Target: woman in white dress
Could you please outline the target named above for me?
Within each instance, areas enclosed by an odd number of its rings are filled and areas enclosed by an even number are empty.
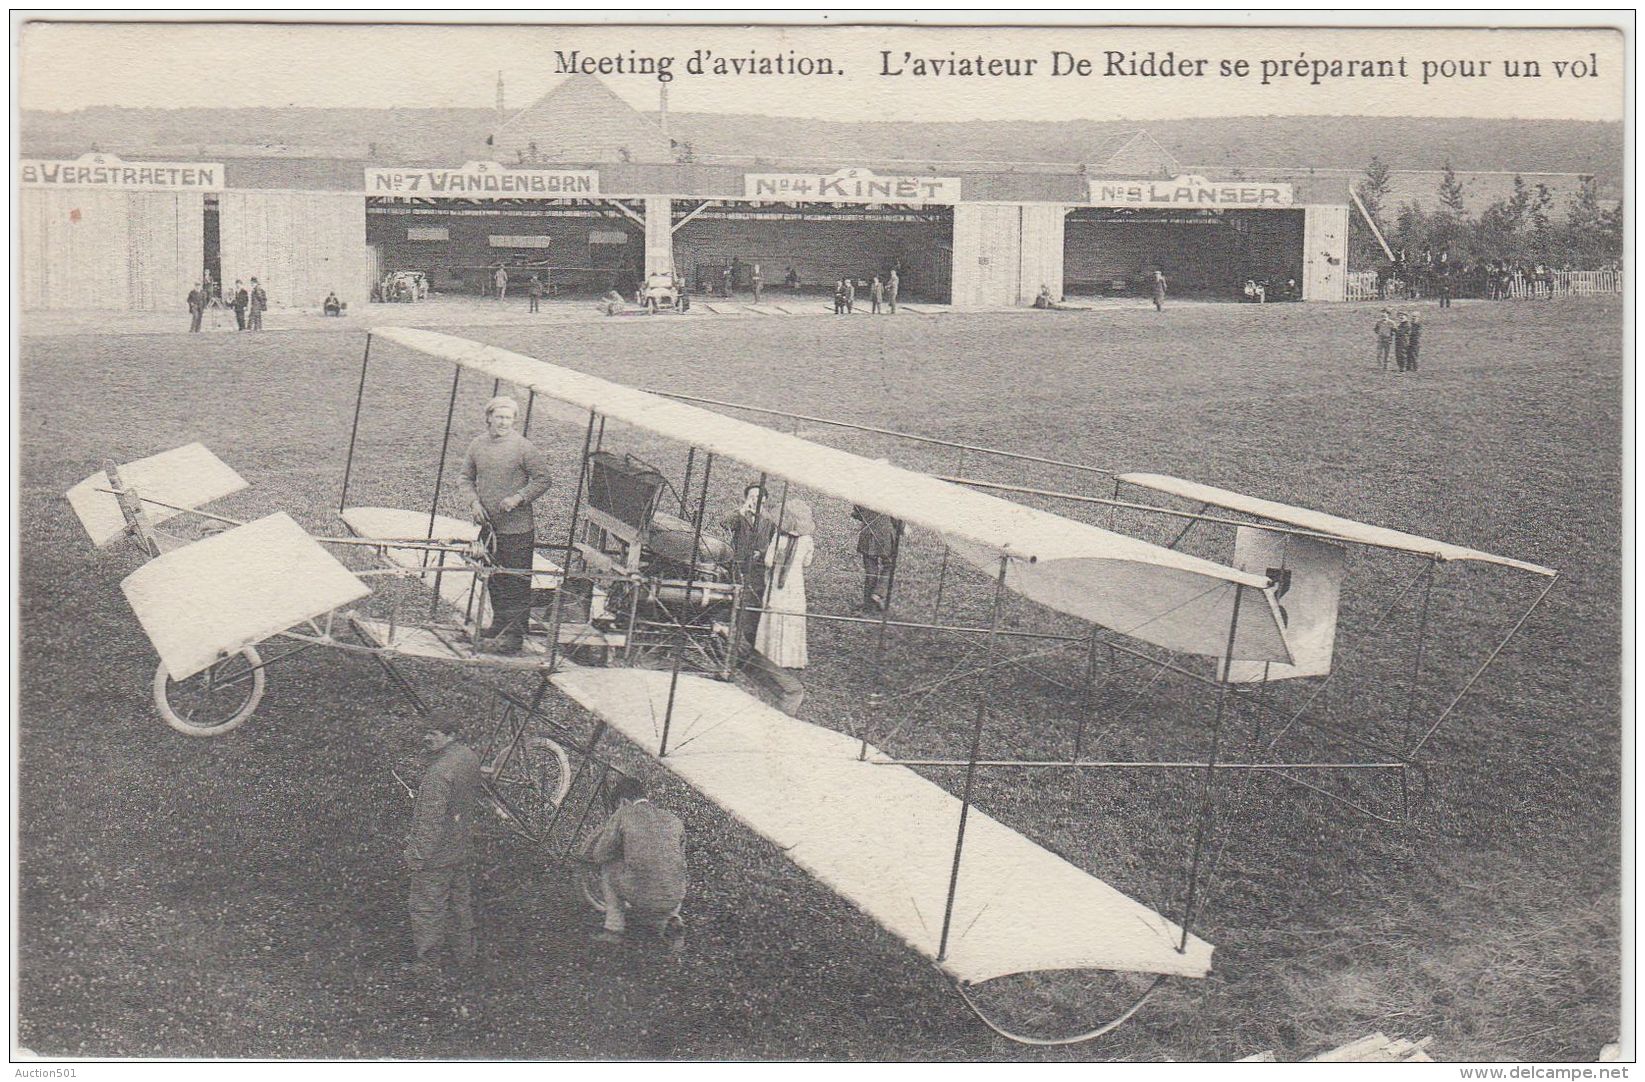
[[[765,551],[764,562],[768,570],[766,600],[756,634],[756,649],[778,667],[789,669],[804,669],[808,662],[807,648],[805,570],[813,560],[815,526],[808,502],[801,500],[790,500],[785,508],[781,525]]]

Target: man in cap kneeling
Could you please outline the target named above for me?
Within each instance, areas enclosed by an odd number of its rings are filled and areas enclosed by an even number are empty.
[[[489,576],[487,588],[492,610],[492,623],[479,632],[483,640],[495,640],[489,649],[500,654],[519,654],[530,612],[531,578],[535,548],[533,503],[550,488],[550,478],[546,459],[530,442],[514,430],[519,405],[512,397],[492,397],[485,409],[486,430],[469,444],[459,478],[459,488],[476,522],[481,525],[480,539],[489,549],[497,572]]]
[[[687,884],[684,825],[675,814],[650,802],[640,780],[622,776],[609,788],[607,800],[612,813],[582,847],[581,858],[598,867],[597,893],[604,915],[604,928],[595,938],[601,942],[622,943],[631,919],[668,942],[671,951],[683,948],[683,923],[679,914]]]
[[[449,937],[453,961],[466,968],[475,961],[476,949],[471,880],[471,835],[481,789],[481,769],[477,754],[460,739],[461,724],[455,714],[443,713],[429,718],[423,731],[423,743],[434,755],[417,788],[411,831],[403,856],[410,870],[409,919],[416,956],[409,968],[413,976],[435,976],[436,956]]]

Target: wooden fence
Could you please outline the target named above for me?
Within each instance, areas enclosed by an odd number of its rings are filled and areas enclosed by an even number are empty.
[[[1623,292],[1623,274],[1616,270],[1591,271],[1553,271],[1550,278],[1537,279],[1534,275],[1515,274],[1510,285],[1510,296],[1517,299],[1612,294]],[[1347,301],[1399,300],[1419,298],[1426,292],[1415,283],[1396,278],[1384,280],[1380,289],[1376,271],[1350,271],[1347,276]],[[1477,293],[1474,276],[1467,276],[1459,287],[1457,296],[1472,296]]]

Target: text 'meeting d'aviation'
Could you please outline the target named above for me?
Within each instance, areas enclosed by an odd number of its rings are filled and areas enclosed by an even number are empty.
[[[753,48],[745,52],[723,53],[710,49],[696,49],[678,65],[687,75],[740,76],[803,76],[844,74],[831,57],[803,55],[794,50],[761,51]],[[675,67],[680,58],[670,55],[645,55],[633,50],[605,55],[586,54],[579,50],[554,50],[554,74],[619,75],[651,75],[661,82],[671,82],[675,77]]]

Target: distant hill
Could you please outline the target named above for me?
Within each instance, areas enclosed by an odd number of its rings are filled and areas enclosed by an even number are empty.
[[[1139,121],[987,122],[927,123],[817,120],[747,115],[673,114],[671,136],[693,142],[699,152],[775,156],[1085,162],[1091,149],[1118,131],[1142,128],[1184,164],[1256,168],[1363,168],[1373,153],[1400,170],[1441,169],[1448,160],[1458,170],[1586,173],[1621,178],[1623,158],[1623,125],[1596,122],[1358,117],[1240,117]]]
[[[945,123],[807,119],[744,114],[673,113],[670,117],[670,136],[691,143],[698,156],[723,155],[787,158],[1085,162],[1096,147],[1120,130],[1143,128],[1184,164],[1237,167],[1361,169],[1374,153],[1399,170],[1433,170],[1449,162],[1458,170],[1584,173],[1619,182],[1623,171],[1623,127],[1618,123],[1450,118],[1319,117],[1252,117],[1133,121],[1002,122],[973,121]],[[137,109],[98,107],[67,113],[24,111],[21,144],[30,155],[80,153],[94,144],[104,150],[267,143],[309,156],[368,157],[406,162],[452,162],[481,154],[495,115],[489,109]]]

